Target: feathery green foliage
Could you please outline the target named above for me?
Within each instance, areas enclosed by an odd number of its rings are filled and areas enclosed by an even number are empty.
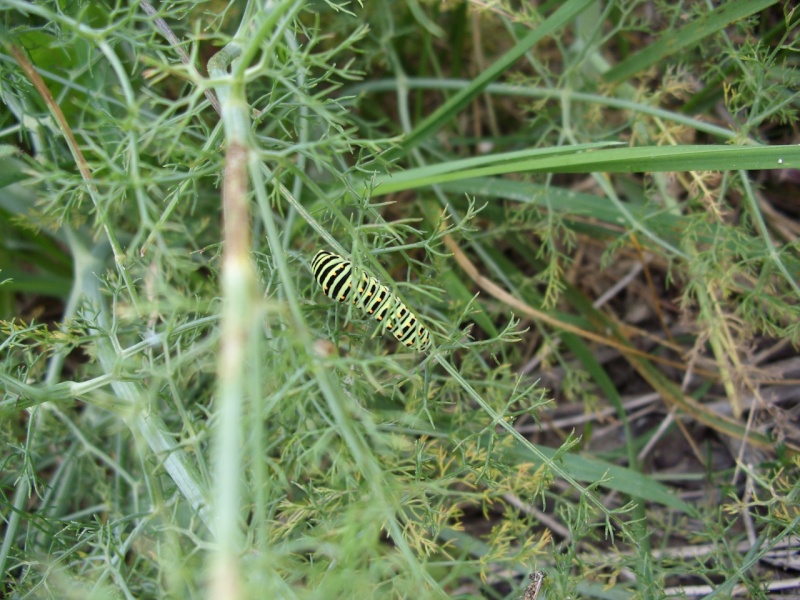
[[[1,596],[20,597],[520,598],[533,571],[544,570],[546,598],[726,597],[739,585],[754,598],[768,598],[764,584],[782,577],[772,554],[798,532],[798,434],[793,365],[800,338],[800,214],[797,210],[798,15],[773,0],[731,0],[715,10],[705,3],[567,1],[540,4],[500,2],[212,2],[126,3],[0,0],[0,385]],[[435,343],[426,355],[410,352],[351,307],[329,303],[311,275],[310,261],[319,249],[334,251],[386,284],[427,327]]]

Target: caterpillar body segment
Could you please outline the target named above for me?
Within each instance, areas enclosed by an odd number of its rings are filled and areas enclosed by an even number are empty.
[[[424,352],[431,347],[431,339],[428,330],[395,294],[374,277],[362,273],[356,286],[354,282],[352,263],[348,260],[329,251],[321,250],[314,257],[311,264],[313,275],[325,294],[331,299],[341,302],[350,302],[368,315],[382,323],[384,327],[392,333],[397,340],[406,346]]]

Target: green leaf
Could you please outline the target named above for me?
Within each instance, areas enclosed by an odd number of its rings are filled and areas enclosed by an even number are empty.
[[[630,57],[605,73],[603,79],[609,83],[627,80],[635,74],[661,62],[680,51],[692,47],[717,32],[722,30],[738,20],[763,10],[776,3],[776,0],[728,0],[712,11],[699,17],[695,20],[677,30],[670,30],[660,39]]]
[[[507,155],[494,155],[461,161],[454,161],[448,164],[407,170],[396,174],[377,177],[372,195],[376,196],[449,182],[512,173],[528,172],[547,173],[582,173],[605,172],[614,173],[760,169],[800,169],[800,146],[767,146],[751,147],[712,145],[699,146],[657,146],[604,149],[565,154],[563,149],[529,151],[535,157],[519,159],[517,152]]]

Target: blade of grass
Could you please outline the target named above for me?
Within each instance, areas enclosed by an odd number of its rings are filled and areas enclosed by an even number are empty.
[[[612,83],[626,80],[686,48],[690,48],[738,20],[763,10],[776,3],[777,0],[729,0],[712,11],[702,15],[695,20],[677,30],[671,30],[666,35],[608,71],[603,76],[604,81]]]
[[[687,115],[627,99],[607,96],[565,89],[554,89],[526,85],[499,83],[494,83],[487,86],[484,92],[492,95],[555,100],[563,102],[579,102],[628,111],[633,113],[662,119],[667,122],[679,124],[725,140],[737,138],[735,131]],[[408,78],[402,83],[409,89],[429,89],[441,91],[448,90],[462,90],[470,86],[470,80],[431,78]],[[363,83],[348,88],[342,93],[351,96],[358,96],[362,94],[397,90],[398,82],[394,78]]]
[[[406,138],[398,150],[388,153],[387,160],[394,160],[406,154],[413,148],[429,137],[483,91],[490,83],[498,78],[537,43],[548,35],[552,35],[590,5],[594,0],[568,0],[538,27],[521,40],[509,51],[473,80],[470,85],[457,93],[417,126]]]
[[[658,503],[689,515],[696,515],[696,509],[676,496],[665,486],[646,475],[629,468],[623,467],[597,459],[567,453],[559,456],[558,460],[569,474],[577,480],[589,482],[599,482],[602,487],[620,492],[632,497]],[[515,444],[509,452],[519,461],[531,461],[531,453],[520,444]],[[556,456],[557,450],[536,444],[537,449],[546,459],[553,460]],[[535,457],[534,462],[541,459]]]
[[[793,146],[747,147],[712,145],[695,145],[691,146],[659,146],[607,149],[569,154],[559,152],[557,156],[551,155],[504,162],[501,155],[469,159],[470,168],[459,169],[459,160],[454,165],[416,168],[391,175],[378,176],[371,193],[375,197],[405,190],[429,186],[442,183],[503,174],[524,172],[551,173],[628,173],[641,172],[764,169],[800,169],[800,148]]]
[[[557,187],[507,179],[480,178],[441,184],[442,189],[460,196],[485,197],[489,203],[480,214],[490,218],[497,226],[503,223],[504,213],[495,207],[501,198],[548,209],[558,210],[572,217],[587,217],[592,220],[594,235],[600,235],[600,223],[607,223],[606,233],[617,237],[620,226],[624,226],[627,220],[614,203],[606,202],[600,197]],[[668,213],[660,206],[637,205],[625,203],[627,208],[637,221],[644,223],[657,235],[675,245],[679,244],[688,224],[687,219]],[[731,226],[723,223],[715,223],[709,227],[709,233],[697,232],[697,243],[713,245],[723,236],[731,235],[725,230]],[[746,256],[759,256],[764,254],[764,246],[756,239],[748,238],[739,241],[743,245],[742,254]],[[792,272],[800,272],[800,260],[784,252],[780,258]],[[572,226],[577,230],[584,223],[575,221]],[[463,201],[456,199],[452,204],[460,208]]]

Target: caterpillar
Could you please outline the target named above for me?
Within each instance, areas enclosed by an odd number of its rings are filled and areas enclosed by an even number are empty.
[[[400,299],[374,277],[362,273],[361,282],[353,293],[354,288],[352,262],[332,252],[321,250],[314,256],[311,266],[314,277],[328,298],[341,302],[346,302],[352,298],[352,303],[364,312],[384,324],[385,328],[391,332],[398,341],[408,347],[414,347],[423,353],[431,347],[431,339],[428,330]]]

